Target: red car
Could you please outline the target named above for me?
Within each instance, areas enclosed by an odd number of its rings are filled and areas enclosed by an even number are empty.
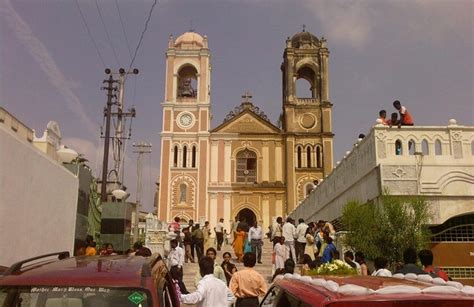
[[[0,307],[10,306],[87,307],[128,306],[132,307],[163,306],[170,307],[179,306],[179,301],[172,281],[164,263],[160,256],[154,256],[146,258],[139,256],[91,256],[69,257],[69,252],[62,252],[35,257],[15,264],[0,274]]]
[[[341,277],[333,276],[317,277],[284,275],[285,277],[277,280],[270,288],[261,304],[261,307],[267,306],[284,307],[319,307],[323,306],[340,307],[382,307],[395,306],[400,307],[425,306],[436,307],[443,306],[447,307],[474,306],[474,288],[456,283],[452,285],[436,285],[431,283],[386,277],[358,276],[351,276]]]

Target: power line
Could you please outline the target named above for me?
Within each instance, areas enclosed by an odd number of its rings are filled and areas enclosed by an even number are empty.
[[[78,1],[79,0],[75,0],[75,2],[79,11],[80,15],[85,26],[87,30],[89,37],[93,43],[94,46],[102,64],[103,64],[104,68],[106,68],[106,65],[104,60],[93,37],[85,19],[81,9],[80,8]]]
[[[144,35],[147,30],[149,21],[150,21],[152,14],[153,11],[157,3],[157,0],[154,0],[153,4],[152,5],[147,18],[145,22],[144,30],[142,32],[138,43],[136,48],[131,62],[129,67],[128,71],[130,71],[132,67],[136,57],[139,49],[141,45]]]
[[[124,34],[125,39],[127,47],[129,54],[130,59],[132,59],[132,55],[129,42],[127,37],[123,21],[121,14],[120,8],[117,0],[115,0],[115,4],[117,9],[120,22],[123,34]]]
[[[119,60],[114,47],[108,31],[105,23],[97,0],[95,0],[96,7],[101,21],[103,26],[110,46],[113,52],[115,59],[117,63],[117,66],[120,66]]]

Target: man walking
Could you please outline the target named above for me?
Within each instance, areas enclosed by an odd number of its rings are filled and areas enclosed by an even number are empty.
[[[227,280],[223,269],[216,261],[216,254],[217,254],[216,250],[212,247],[211,247],[206,250],[206,257],[207,257],[211,258],[214,262],[214,269],[213,273],[214,277],[221,280],[225,283],[227,284]],[[194,281],[194,285],[197,287],[198,284],[202,277],[199,273],[200,272],[196,272]]]
[[[192,237],[195,247],[198,260],[199,259],[203,256],[204,244],[204,235],[202,230],[200,229],[200,225],[196,223],[194,231],[192,233]]]
[[[301,264],[303,257],[306,244],[306,231],[308,227],[308,225],[304,223],[304,220],[305,219],[301,218],[297,221],[300,222],[296,228],[296,236],[297,238],[295,244],[297,263]]]
[[[264,296],[267,290],[267,285],[263,276],[252,268],[256,265],[256,255],[253,253],[246,253],[243,258],[245,268],[234,273],[230,281],[229,286],[231,291],[237,299],[235,306],[238,307],[259,307],[259,297]]]
[[[199,272],[202,277],[197,286],[196,291],[190,294],[180,295],[181,302],[185,304],[195,304],[199,307],[206,307],[229,306],[233,303],[234,297],[224,282],[218,279],[213,276],[214,268],[214,260],[209,257],[202,257],[199,262]]]
[[[263,243],[263,235],[261,227],[258,224],[256,220],[253,225],[249,230],[249,237],[252,250],[252,253],[255,253],[259,264],[261,264],[262,247]]]
[[[217,246],[217,251],[220,251],[223,243],[224,237],[224,220],[222,217],[214,228],[215,234],[216,232]]]
[[[203,234],[204,246],[203,251],[210,247],[211,246],[210,237],[211,232],[210,228],[209,221],[206,221],[202,230]]]
[[[178,240],[174,239],[170,241],[170,245],[171,249],[169,253],[167,258],[168,262],[168,268],[176,270],[179,274],[179,280],[182,280],[183,274],[183,269],[182,269],[184,262],[184,251],[178,244]]]
[[[288,217],[285,224],[283,225],[282,230],[282,234],[285,239],[285,245],[289,248],[291,257],[296,263],[296,256],[295,249],[294,240],[296,233],[296,229],[294,225],[293,226],[293,221],[291,217]]]

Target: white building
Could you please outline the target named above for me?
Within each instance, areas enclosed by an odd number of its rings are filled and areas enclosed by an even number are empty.
[[[63,166],[57,159],[56,152],[59,148],[61,136],[57,124],[53,122],[49,123],[44,135],[38,139],[34,136],[34,131],[26,126],[0,106],[0,247],[0,265],[6,266],[23,259],[57,251],[73,251],[76,222],[76,216],[79,182],[77,177]]]
[[[379,125],[372,128],[367,136],[357,142],[353,147],[337,165],[331,174],[313,190],[310,194],[290,215],[296,219],[303,218],[307,221],[316,221],[320,219],[334,221],[340,217],[345,204],[353,200],[364,202],[377,199],[387,187],[391,195],[423,195],[430,204],[433,214],[432,227],[432,248],[437,257],[438,265],[442,265],[452,277],[474,280],[474,127],[458,125],[455,120],[450,120],[448,126],[415,126],[398,128]]]

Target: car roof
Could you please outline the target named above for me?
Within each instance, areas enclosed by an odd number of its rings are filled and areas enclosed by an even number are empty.
[[[414,280],[400,279],[391,277],[357,276],[316,276],[309,278],[306,276],[303,277],[295,274],[294,276],[285,275],[285,277],[275,281],[275,284],[286,291],[306,302],[319,306],[318,304],[327,304],[331,302],[340,302],[345,301],[358,302],[374,300],[465,300],[474,300],[474,297],[465,295],[442,293],[432,294],[434,293],[405,293],[383,294],[366,294],[360,295],[342,294],[337,291],[331,290],[330,287],[325,287],[311,281],[311,279],[316,279],[330,281],[334,281],[340,287],[346,285],[354,285],[363,287],[375,291],[384,288],[396,286],[406,286],[419,288],[421,290],[434,286],[433,284]]]
[[[149,259],[139,256],[127,256],[119,255],[117,256],[86,256],[72,257],[60,260],[38,262],[21,268],[6,275],[0,275],[0,286],[11,285],[21,286],[23,285],[62,286],[66,285],[75,286],[99,286],[118,287],[122,286],[135,287],[139,287],[143,284],[142,279],[150,276],[150,272]]]

